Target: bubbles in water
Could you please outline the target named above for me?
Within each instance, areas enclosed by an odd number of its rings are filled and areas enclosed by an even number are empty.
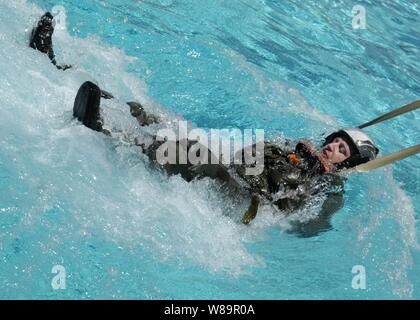
[[[56,23],[55,30],[65,30],[67,29],[67,25],[66,20],[67,19],[66,12],[65,8],[62,6],[54,6],[51,11],[52,14]]]

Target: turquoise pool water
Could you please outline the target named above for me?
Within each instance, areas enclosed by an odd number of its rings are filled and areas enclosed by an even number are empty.
[[[418,99],[420,91],[419,34],[419,10],[417,1],[361,1],[367,12],[367,29],[352,30],[352,1],[199,0],[97,1],[7,1],[0,0],[0,185],[0,298],[66,299],[105,298],[178,299],[298,299],[413,299],[420,298],[420,257],[418,240],[419,184],[419,157],[412,157],[391,167],[367,174],[351,176],[346,185],[345,206],[332,217],[333,230],[311,238],[301,238],[287,233],[287,223],[264,207],[253,225],[244,227],[231,218],[244,210],[241,204],[234,205],[222,197],[214,184],[206,180],[188,184],[177,177],[167,178],[151,169],[135,148],[118,143],[85,128],[71,119],[72,104],[79,85],[86,80],[94,80],[116,95],[120,102],[137,99],[156,111],[167,109],[204,128],[263,128],[270,137],[309,138],[319,142],[323,134],[339,127],[356,125],[401,105]],[[58,61],[74,64],[74,69],[63,73],[53,69],[47,58],[26,47],[31,26],[43,11],[52,9],[56,5],[64,6],[66,18],[57,29],[54,38]],[[379,145],[383,154],[416,144],[420,141],[420,114],[416,112],[367,130]],[[366,290],[352,289],[352,267],[360,264],[366,268]],[[51,285],[54,265],[62,265],[66,271],[66,290],[54,290]]]

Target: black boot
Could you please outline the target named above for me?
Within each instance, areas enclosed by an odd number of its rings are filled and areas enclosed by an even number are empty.
[[[50,12],[46,12],[41,18],[38,23],[37,27],[33,29],[30,43],[30,47],[43,53],[47,54],[53,64],[60,70],[64,71],[72,67],[71,65],[57,65],[53,48],[52,40],[52,36],[54,32],[54,24],[53,17]]]
[[[80,88],[75,99],[73,111],[73,116],[83,123],[87,127],[93,130],[98,131],[102,131],[102,122],[100,116],[100,107],[101,91],[99,87],[93,83],[88,81],[83,84]]]
[[[32,35],[30,43],[30,47],[31,47],[44,53],[53,56],[54,54],[52,47],[52,37],[54,30],[53,21],[53,17],[50,12],[46,12],[40,19],[36,28],[32,31]]]

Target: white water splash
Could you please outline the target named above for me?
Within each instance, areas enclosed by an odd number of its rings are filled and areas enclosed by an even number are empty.
[[[219,195],[209,190],[206,181],[189,184],[176,178],[160,179],[160,173],[149,169],[148,162],[136,148],[128,147],[101,134],[91,131],[72,119],[73,102],[79,86],[86,80],[93,81],[116,96],[117,100],[110,102],[104,102],[104,106],[127,113],[126,101],[138,100],[150,111],[169,121],[176,118],[147,95],[147,85],[133,75],[126,72],[127,66],[133,59],[120,50],[104,45],[96,38],[81,39],[70,36],[63,24],[66,20],[62,9],[60,15],[61,22],[53,37],[58,62],[72,64],[74,68],[64,72],[57,70],[50,62],[48,57],[28,47],[28,38],[34,24],[43,13],[39,8],[22,0],[12,2],[0,1],[0,68],[4,76],[0,79],[0,128],[1,156],[9,160],[15,158],[12,175],[21,176],[21,186],[10,186],[4,191],[10,199],[21,199],[20,204],[26,215],[22,222],[29,227],[49,210],[57,206],[70,213],[79,225],[80,233],[66,237],[83,237],[83,234],[95,233],[118,242],[124,247],[141,246],[152,255],[184,265],[190,263],[211,271],[240,275],[250,266],[259,264],[257,256],[249,252],[243,240],[244,227],[234,223],[222,214],[225,210],[223,201],[216,201]],[[29,192],[23,192],[23,185]]]

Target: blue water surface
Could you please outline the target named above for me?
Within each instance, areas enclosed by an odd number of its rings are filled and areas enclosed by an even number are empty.
[[[60,298],[221,299],[420,299],[420,255],[416,235],[419,230],[418,215],[420,204],[418,156],[409,158],[389,168],[350,177],[346,185],[345,206],[333,217],[333,230],[311,238],[301,238],[286,232],[277,224],[245,228],[224,217],[209,217],[200,237],[187,227],[178,226],[176,216],[167,221],[160,212],[185,212],[191,209],[187,200],[179,204],[161,194],[150,192],[136,210],[153,214],[146,219],[134,220],[132,228],[141,228],[143,236],[124,235],[124,224],[131,224],[132,198],[124,195],[125,181],[143,177],[134,170],[126,171],[123,161],[113,156],[114,150],[102,138],[94,136],[87,144],[93,149],[98,141],[102,151],[91,158],[109,171],[97,170],[98,183],[89,179],[94,197],[107,203],[85,211],[64,187],[74,187],[83,176],[73,172],[74,164],[55,172],[34,163],[30,155],[23,154],[17,165],[11,151],[0,150],[0,185],[4,191],[0,197],[1,225],[0,298]],[[94,39],[110,50],[117,47],[136,59],[124,70],[146,83],[148,95],[162,106],[204,128],[262,128],[269,137],[309,138],[320,143],[322,135],[338,128],[358,125],[392,109],[418,99],[420,91],[420,22],[418,2],[409,0],[359,1],[366,9],[367,27],[356,31],[352,26],[354,1],[205,0],[89,1],[63,0],[29,0],[44,11],[61,4],[66,10],[68,32],[73,38]],[[417,144],[420,140],[420,114],[415,112],[367,130],[384,154]],[[196,190],[175,179],[169,181],[150,172],[150,189],[184,199],[183,192]],[[66,290],[51,289],[51,267],[57,264],[65,266],[67,273]],[[356,265],[365,266],[367,275],[366,290],[352,289],[352,268]],[[205,230],[213,224],[232,224],[233,233],[207,234]],[[61,45],[56,49],[57,57],[71,57],[72,43]],[[37,195],[26,176],[35,176],[45,192]],[[212,207],[214,193],[191,201],[203,201],[205,207]],[[19,151],[20,140],[11,136],[8,141]],[[187,224],[196,217],[194,212],[178,224]],[[122,211],[127,214],[112,218],[113,213]],[[72,178],[65,182],[60,178],[71,174]],[[96,223],[85,223],[98,216]],[[233,245],[229,237],[238,239]]]

